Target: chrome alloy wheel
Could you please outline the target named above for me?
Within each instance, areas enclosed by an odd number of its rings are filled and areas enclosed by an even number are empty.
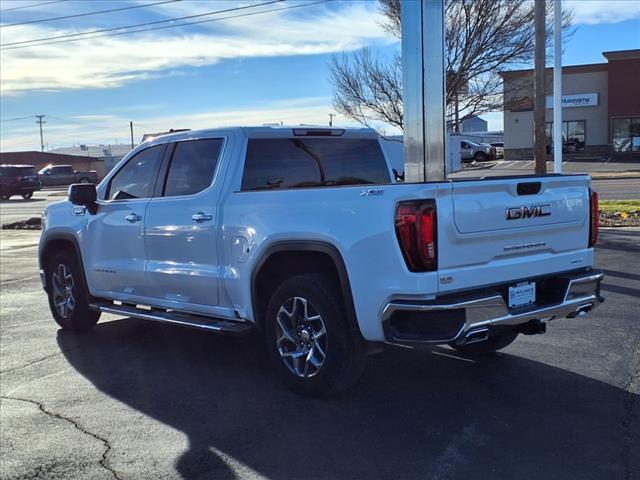
[[[76,303],[74,295],[74,289],[75,285],[73,276],[70,269],[64,264],[59,264],[55,269],[52,275],[52,296],[54,305],[56,310],[60,316],[66,319],[70,317],[75,307]]]
[[[321,316],[309,301],[301,297],[288,298],[278,310],[276,321],[276,343],[281,358],[290,371],[300,378],[311,378],[319,372],[326,359],[327,337],[326,329]]]

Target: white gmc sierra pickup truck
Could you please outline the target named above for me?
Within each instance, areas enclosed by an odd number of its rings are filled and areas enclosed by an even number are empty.
[[[42,280],[55,321],[64,329],[88,330],[104,312],[234,334],[257,332],[263,336],[274,366],[290,388],[309,395],[325,395],[348,387],[362,370],[366,356],[386,344],[416,346],[446,344],[466,354],[488,354],[511,344],[518,334],[544,333],[547,319],[580,316],[599,305],[602,274],[592,269],[598,226],[597,196],[587,175],[524,176],[408,184],[397,183],[381,149],[378,136],[372,130],[307,127],[251,127],[182,132],[159,137],[138,146],[119,163],[98,186],[77,183],[69,188],[69,200],[48,206],[44,214],[39,256]]]

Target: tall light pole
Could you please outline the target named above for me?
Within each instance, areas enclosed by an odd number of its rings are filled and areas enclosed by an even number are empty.
[[[546,174],[546,149],[545,126],[546,106],[545,87],[546,51],[546,0],[534,0],[534,30],[535,42],[534,75],[534,148],[535,174]]]
[[[401,2],[402,45],[404,120],[404,145],[405,179],[409,182],[444,181],[446,176],[445,163],[445,129],[444,20],[444,0],[414,0]]]
[[[562,133],[562,47],[561,43],[562,19],[562,13],[561,0],[554,0],[553,12],[554,16],[553,36],[554,56],[553,91],[553,140],[554,162],[554,173],[562,173],[562,146],[563,142]]]
[[[41,145],[41,151],[44,152],[43,130],[43,124],[47,122],[42,119],[46,116],[44,115],[36,115],[35,117],[37,118],[36,123],[39,124],[40,135]]]

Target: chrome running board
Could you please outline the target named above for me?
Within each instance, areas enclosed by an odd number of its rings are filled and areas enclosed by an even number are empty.
[[[142,308],[129,304],[123,304],[119,305],[109,302],[98,302],[90,304],[90,308],[97,311],[145,320],[149,320],[221,333],[240,335],[248,333],[253,330],[253,324],[237,321],[215,318],[201,315],[189,314],[172,310]]]

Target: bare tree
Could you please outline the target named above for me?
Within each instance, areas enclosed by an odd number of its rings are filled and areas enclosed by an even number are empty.
[[[445,13],[446,32],[445,49],[447,80],[447,120],[457,128],[459,112],[463,119],[502,108],[502,84],[498,71],[529,63],[533,57],[534,47],[533,2],[522,2],[510,0],[446,0]],[[330,77],[334,87],[334,106],[339,112],[366,125],[372,120],[386,122],[402,129],[402,73],[400,52],[390,59],[373,54],[368,48],[352,54],[334,56],[330,65]],[[385,19],[383,27],[397,37],[401,38],[400,0],[379,0]],[[570,29],[571,15],[564,14],[563,29]],[[551,30],[546,34],[550,45]]]

